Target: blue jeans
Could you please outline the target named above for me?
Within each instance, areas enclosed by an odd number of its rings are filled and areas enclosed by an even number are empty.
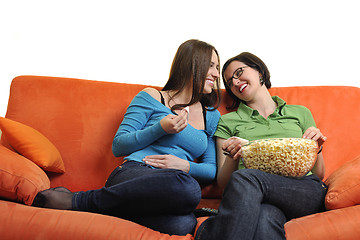
[[[279,176],[252,169],[242,169],[234,172],[227,186],[224,191],[223,198],[219,207],[219,214],[209,218],[199,227],[195,239],[199,240],[224,239],[222,240],[242,239],[246,240],[255,239],[285,239],[284,225],[287,220],[319,212],[324,210],[324,201],[327,190],[326,186],[316,175],[306,176],[298,179]]]
[[[155,169],[143,163],[134,161],[127,161],[113,171],[107,181],[105,187],[97,190],[91,190],[84,192],[75,192],[73,199],[73,209],[76,210],[94,212],[118,217],[132,221],[161,232],[169,234],[185,235],[194,231],[197,221],[193,213],[201,198],[201,189],[197,181],[188,174],[180,170],[170,169]]]

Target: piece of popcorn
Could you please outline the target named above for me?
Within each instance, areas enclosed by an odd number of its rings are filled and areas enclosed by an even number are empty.
[[[295,177],[301,177],[311,170],[316,160],[317,154],[317,142],[311,139],[297,138],[276,138],[272,139],[264,139],[252,141],[249,144],[242,147],[242,159],[245,167],[264,171],[270,173],[284,176]]]
[[[189,106],[188,106],[184,108],[187,113],[187,120],[189,120]]]

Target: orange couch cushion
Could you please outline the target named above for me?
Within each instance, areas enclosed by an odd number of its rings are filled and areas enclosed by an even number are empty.
[[[59,151],[66,167],[66,172],[62,174],[47,172],[51,183],[51,187],[63,186],[72,191],[81,191],[100,188],[104,186],[107,178],[114,169],[122,163],[122,157],[116,159],[112,152],[112,141],[127,108],[134,96],[146,86],[76,79],[29,76],[22,76],[14,79],[11,85],[10,94],[6,118],[20,122],[39,131],[53,143]]]
[[[0,212],[5,214],[0,214],[0,227],[1,239],[40,239],[44,240],[49,239],[56,240],[79,239],[114,240],[124,239],[133,240],[191,240],[194,238],[189,234],[182,236],[170,235],[161,233],[135,223],[119,218],[86,212],[58,210],[41,208],[30,207],[0,200]]]
[[[334,239],[349,240],[360,239],[360,205],[339,209],[311,215],[291,220],[285,224],[286,239],[291,240],[317,240]]]
[[[325,205],[327,209],[335,209],[347,207],[355,205],[360,204],[360,154],[359,156],[343,165],[330,175],[325,182],[328,186],[328,191],[325,200]]]
[[[0,146],[0,197],[5,199],[12,200],[25,203],[25,204],[30,205],[32,204],[34,198],[38,192],[50,188],[50,181],[44,171],[31,161],[1,145]]]
[[[56,147],[42,134],[38,131],[30,127],[23,124],[6,118],[0,117],[0,127],[8,142],[17,152],[29,159],[42,168],[47,171],[61,173],[65,172],[64,164],[60,154]]]

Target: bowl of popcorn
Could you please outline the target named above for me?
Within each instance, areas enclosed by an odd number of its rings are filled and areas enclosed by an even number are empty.
[[[251,141],[242,147],[242,162],[246,168],[262,170],[262,171],[278,175],[290,177],[301,177],[308,173],[313,167],[316,161],[318,148],[317,141],[309,139],[299,138],[271,138],[267,139],[263,139]]]

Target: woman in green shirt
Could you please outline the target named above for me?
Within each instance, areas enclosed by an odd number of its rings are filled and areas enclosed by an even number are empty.
[[[208,218],[198,229],[195,239],[285,239],[284,224],[288,220],[324,210],[324,200],[327,189],[322,180],[324,176],[325,168],[321,151],[319,151],[317,160],[311,172],[302,178],[290,178],[267,173],[253,169],[245,169],[243,165],[239,165],[241,157],[241,145],[245,139],[250,140],[281,137],[307,138],[316,140],[321,149],[326,138],[316,127],[315,122],[310,111],[303,106],[295,105],[287,105],[285,101],[276,96],[272,97],[268,90],[271,86],[269,71],[263,61],[253,54],[245,52],[230,59],[224,64],[222,75],[226,91],[234,100],[231,108],[238,110],[221,116],[215,136],[217,136],[218,164],[219,169],[217,179],[220,186],[225,188],[218,215]],[[229,153],[225,156],[223,152]]]

